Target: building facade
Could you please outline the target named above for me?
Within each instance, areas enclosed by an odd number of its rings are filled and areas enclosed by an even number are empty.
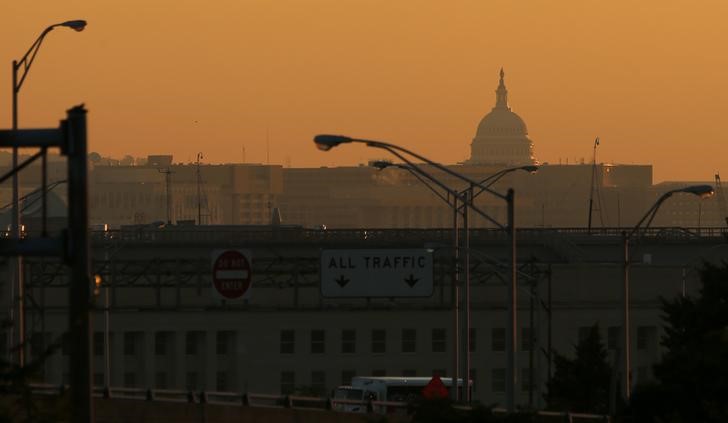
[[[94,384],[126,387],[267,393],[316,392],[324,395],[356,375],[424,376],[453,374],[453,302],[451,230],[309,230],[286,226],[253,228],[177,227],[100,232],[94,235],[94,271],[102,275],[93,320]],[[622,378],[621,356],[623,349],[623,262],[620,230],[602,230],[590,233],[584,230],[531,229],[519,231],[518,367],[517,405],[542,408],[546,382],[554,370],[548,352],[572,355],[574,345],[594,324],[598,324],[617,378]],[[694,236],[657,229],[645,233],[630,255],[633,381],[636,385],[652,379],[651,367],[660,358],[661,315],[659,298],[696,294],[699,286],[696,268],[702,260],[718,262],[726,256],[724,233],[717,231]],[[475,399],[485,403],[504,403],[506,350],[506,287],[499,263],[506,261],[503,231],[482,229],[471,233],[472,326],[470,344]],[[353,248],[381,249],[427,247],[434,252],[434,293],[428,298],[326,298],[321,295],[319,254],[322,249]],[[28,298],[41,307],[28,305],[28,334],[31,355],[60,340],[67,324],[65,311],[68,285],[62,269],[49,262],[27,261]],[[232,247],[250,249],[254,266],[251,297],[244,301],[223,301],[214,295],[211,282],[211,253],[216,250]],[[46,361],[42,381],[57,384],[68,380],[67,346],[63,346]],[[110,340],[110,369],[105,370],[105,339]],[[105,329],[108,308],[109,330]]]

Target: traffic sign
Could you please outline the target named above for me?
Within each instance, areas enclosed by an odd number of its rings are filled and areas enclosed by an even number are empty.
[[[218,298],[229,300],[234,300],[249,297],[252,277],[252,264],[250,251],[244,250],[236,250],[217,250],[212,252],[212,279],[213,291]]]
[[[323,250],[321,254],[321,292],[323,297],[430,297],[433,292],[433,264],[432,253],[425,249],[385,249],[375,250],[354,249],[350,250]]]

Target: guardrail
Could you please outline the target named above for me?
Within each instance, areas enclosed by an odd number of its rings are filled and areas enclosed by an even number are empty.
[[[448,241],[452,236],[452,228],[424,229],[411,228],[407,229],[308,229],[300,227],[280,227],[264,226],[260,227],[234,226],[201,226],[194,229],[173,227],[161,228],[152,228],[146,227],[117,229],[105,231],[91,231],[91,239],[96,242],[236,242],[244,241],[253,242],[344,242],[361,241],[374,242],[427,242]],[[602,239],[606,237],[620,238],[623,231],[631,232],[632,228],[570,228],[517,228],[518,236],[521,240],[538,239],[553,233],[584,239]],[[728,236],[728,228],[720,227],[696,228],[668,227],[651,227],[640,231],[640,237],[650,239],[673,239],[677,240],[711,238],[724,238]],[[498,240],[505,239],[507,235],[503,230],[492,228],[471,228],[470,233],[473,240]]]
[[[207,404],[220,405],[295,409],[318,410],[329,410],[343,412],[396,415],[406,416],[411,412],[411,403],[395,401],[354,400],[304,396],[249,393],[155,389],[112,387],[97,387],[93,387],[93,396],[97,398],[166,402]],[[541,411],[536,411],[534,415],[548,419],[538,421],[548,421],[574,423],[584,422],[595,423],[611,423],[611,416],[581,413]],[[32,395],[47,396],[61,395],[69,390],[68,385],[39,384],[29,384]],[[471,406],[459,404],[454,407],[462,410],[471,410]],[[494,408],[492,413],[507,414],[507,410],[500,408]]]

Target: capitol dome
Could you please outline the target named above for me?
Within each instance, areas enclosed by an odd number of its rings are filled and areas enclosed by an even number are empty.
[[[476,138],[488,136],[507,135],[520,135],[524,136],[528,134],[526,125],[522,118],[509,109],[503,108],[495,108],[481,120],[476,133]]]
[[[492,110],[483,118],[478,126],[476,134],[471,145],[471,157],[468,163],[479,164],[522,165],[535,163],[533,155],[533,143],[527,136],[528,132],[527,127],[523,119],[511,110],[508,104],[508,92],[505,86],[503,68],[500,72],[500,82],[496,92],[496,103]]]

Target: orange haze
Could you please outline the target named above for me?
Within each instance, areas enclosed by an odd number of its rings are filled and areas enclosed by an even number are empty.
[[[623,163],[653,163],[656,180],[710,180],[717,169],[727,173],[725,129],[728,106],[727,2],[723,0],[679,1],[674,0],[610,1],[582,0],[134,0],[119,1],[69,0],[7,1],[0,30],[0,127],[10,127],[10,62],[20,57],[46,25],[70,19],[87,19],[90,25],[81,34],[62,27],[48,35],[20,95],[20,126],[53,126],[68,107],[84,101],[90,111],[91,150],[114,156],[173,152],[176,161],[191,161],[201,151],[208,162],[242,161],[266,163],[268,143],[270,162],[298,167],[353,165],[384,154],[351,145],[325,153],[316,150],[310,138],[317,133],[339,133],[398,142],[440,162],[453,163],[469,157],[469,145],[480,118],[492,108],[499,67],[504,66],[511,107],[527,122],[539,161],[590,160],[593,138],[600,135],[599,160]]]

